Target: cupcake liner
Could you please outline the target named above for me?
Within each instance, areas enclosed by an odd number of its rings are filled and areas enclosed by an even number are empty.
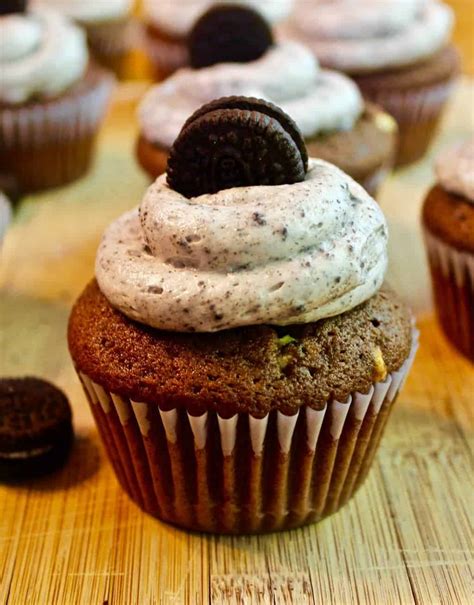
[[[436,133],[443,110],[453,90],[455,83],[452,79],[429,86],[400,91],[393,90],[365,88],[363,83],[354,78],[356,82],[360,87],[365,98],[381,106],[396,119],[399,127],[399,135],[396,165],[399,166],[414,162],[423,157]]]
[[[167,40],[161,39],[156,36],[151,34],[146,28],[143,34],[143,42],[144,48],[153,66],[156,80],[161,81],[173,73],[180,68],[189,65],[188,51],[185,42]]]
[[[424,235],[432,277],[434,299],[439,320],[449,340],[465,355],[474,362],[474,255],[468,252],[460,251],[442,241],[425,228]]]
[[[56,99],[17,107],[8,107],[0,108],[0,163],[3,172],[15,179],[20,190],[24,192],[38,190],[63,185],[80,177],[88,170],[91,160],[97,131],[105,112],[112,89],[113,79],[100,70],[93,71],[72,91]]]
[[[261,419],[242,413],[226,419],[212,411],[197,417],[177,408],[166,410],[156,405],[129,400],[110,392],[83,373],[78,372],[102,439],[118,479],[124,489],[137,504],[148,513],[170,523],[194,530],[225,533],[254,533],[281,530],[317,521],[337,510],[350,499],[368,472],[391,409],[413,362],[418,344],[418,333],[414,329],[412,351],[399,371],[391,373],[384,381],[374,383],[367,393],[354,392],[344,403],[331,399],[321,411],[303,407],[292,417],[275,410]]]

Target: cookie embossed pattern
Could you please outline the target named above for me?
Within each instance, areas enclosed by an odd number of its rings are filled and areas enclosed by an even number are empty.
[[[414,358],[418,340],[408,310],[383,283],[386,266],[387,227],[379,206],[360,186],[336,167],[307,157],[301,134],[291,119],[272,104],[250,98],[220,99],[200,109],[186,124],[171,151],[169,172],[150,187],[139,207],[115,221],[105,233],[97,256],[96,277],[74,305],[69,324],[69,349],[118,480],[133,500],[148,513],[184,528],[219,533],[255,533],[281,530],[317,521],[334,512],[352,497],[367,475],[391,409]]]

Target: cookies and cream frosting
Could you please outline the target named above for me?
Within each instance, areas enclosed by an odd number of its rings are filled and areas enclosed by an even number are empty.
[[[414,64],[430,57],[443,47],[449,41],[454,21],[452,9],[442,2],[435,0],[321,0],[314,2],[307,0],[300,0],[292,21],[295,33],[299,34],[311,46],[324,66],[351,73],[362,73]]]
[[[133,0],[36,0],[37,4],[50,7],[74,20],[87,24],[123,18],[127,16],[131,10],[133,4]],[[162,1],[158,0],[158,4]]]
[[[467,141],[458,144],[446,150],[440,154],[436,161],[436,175],[441,186],[446,190],[450,192],[461,196],[472,203],[474,203],[474,136]]]
[[[54,11],[42,8],[34,8],[23,14],[12,14],[0,17],[0,102],[12,104],[22,103],[38,96],[44,98],[53,97],[64,92],[81,78],[86,70],[88,62],[88,53],[85,35],[82,30]]]
[[[306,179],[302,182],[289,185],[233,188],[189,199],[168,187],[165,176],[160,177],[148,190],[139,208],[130,211],[114,222],[105,232],[96,261],[96,275],[100,288],[112,305],[132,319],[156,328],[186,332],[209,332],[246,325],[265,324],[283,325],[312,322],[348,311],[371,297],[381,286],[387,266],[387,226],[380,208],[361,186],[334,166],[321,160],[311,159]]]
[[[343,74],[321,69],[310,50],[297,42],[287,41],[278,44],[268,50],[260,59],[247,63],[225,63],[198,70],[187,68],[178,71],[164,82],[153,87],[144,98],[139,109],[139,119],[142,133],[147,140],[166,148],[171,147],[188,117],[202,105],[216,98],[233,95],[258,97],[275,103],[294,119],[305,137],[311,137],[323,132],[350,130],[363,111],[363,100],[355,83]]]
[[[148,21],[168,33],[180,37],[185,37],[189,33],[197,19],[213,6],[214,2],[210,0],[144,0],[144,11]],[[293,7],[293,0],[238,0],[220,0],[219,4],[239,4],[253,9],[261,13],[264,18],[271,24],[277,23],[287,17]]]

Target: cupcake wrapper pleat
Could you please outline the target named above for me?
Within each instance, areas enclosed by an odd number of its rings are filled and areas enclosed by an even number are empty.
[[[83,373],[79,374],[101,436],[118,479],[131,498],[145,511],[168,522],[195,530],[226,533],[251,533],[281,530],[317,521],[336,511],[350,499],[365,477],[370,467],[393,403],[402,387],[416,354],[418,336],[415,330],[412,351],[400,370],[391,374],[382,382],[374,383],[367,394],[355,392],[344,403],[332,399],[321,411],[302,406],[297,414],[289,417],[275,410],[263,418],[255,418],[245,413],[225,419],[212,411],[196,418],[182,409],[163,410],[156,405],[128,400],[107,391]]]
[[[439,320],[449,340],[463,353],[474,362],[474,254],[460,251],[442,241],[425,228],[424,235],[432,277],[434,299]]]
[[[16,108],[0,108],[0,161],[1,171],[15,178],[20,189],[26,192],[62,185],[82,176],[90,166],[96,135],[107,106],[112,90],[113,79],[107,76],[102,76],[79,92],[67,94],[55,100]]]
[[[396,165],[401,165],[413,162],[421,158],[427,150],[435,134],[444,108],[454,88],[454,81],[450,80],[433,85],[402,91],[378,89],[365,89],[361,86],[364,97],[382,107],[396,119],[399,129],[398,150],[397,154]]]

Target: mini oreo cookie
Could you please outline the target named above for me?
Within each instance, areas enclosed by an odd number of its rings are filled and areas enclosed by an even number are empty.
[[[231,97],[213,101],[198,110],[186,123],[171,149],[168,160],[167,181],[170,187],[188,197],[196,197],[200,195],[234,187],[289,184],[304,181],[308,159],[302,136],[296,125],[287,114],[272,104],[262,100],[242,97]]]
[[[25,12],[27,5],[27,0],[0,0],[0,16],[5,15]]]
[[[70,406],[64,394],[51,384],[35,377],[0,379],[0,479],[7,480],[22,479],[41,475],[54,470],[65,462],[73,440],[72,418]]]
[[[211,8],[198,19],[189,35],[188,44],[191,65],[195,68],[207,67],[218,63],[231,62],[244,63],[259,59],[273,44],[273,37],[270,27],[262,16],[257,12],[241,5],[217,4]]]

